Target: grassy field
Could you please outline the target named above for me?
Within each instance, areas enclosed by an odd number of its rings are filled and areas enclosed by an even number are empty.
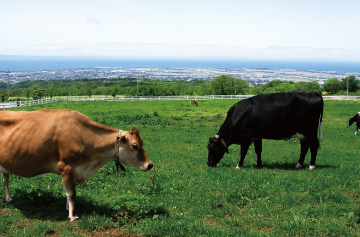
[[[139,128],[147,152],[155,167],[152,171],[144,172],[128,166],[127,173],[115,171],[114,163],[109,163],[98,171],[88,182],[77,186],[77,209],[81,220],[74,224],[67,223],[66,199],[60,176],[48,174],[32,178],[10,176],[10,187],[14,202],[10,204],[0,204],[0,236],[102,236],[136,235],[144,236],[227,236],[241,235],[250,236],[296,236],[360,236],[360,187],[359,154],[360,136],[354,136],[354,127],[348,129],[347,120],[360,110],[360,102],[325,101],[323,125],[323,143],[318,155],[316,170],[311,171],[307,168],[295,169],[300,151],[299,140],[279,141],[264,140],[263,145],[263,169],[256,168],[256,155],[252,145],[241,169],[234,169],[240,157],[238,146],[233,145],[216,169],[207,167],[207,147],[208,138],[216,133],[225,118],[227,110],[236,100],[199,101],[199,107],[191,107],[188,101],[126,102],[64,102],[36,107],[26,108],[30,110],[47,109],[72,109],[82,112],[98,122],[122,129],[130,129],[133,124]],[[308,166],[310,157],[308,153],[305,162]],[[31,134],[25,135],[31,140]],[[0,198],[4,197],[1,191]]]

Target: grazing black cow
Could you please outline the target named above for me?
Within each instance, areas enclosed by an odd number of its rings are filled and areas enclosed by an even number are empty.
[[[349,126],[351,126],[355,121],[356,125],[355,135],[357,135],[357,133],[360,129],[360,112],[358,112],[355,116],[349,119]]]
[[[320,145],[321,133],[321,125],[323,113],[323,98],[317,93],[311,93],[298,92],[294,93],[281,93],[257,95],[241,101],[232,106],[229,110],[225,120],[215,137],[209,139],[208,150],[208,166],[213,167],[217,165],[231,144],[239,144],[241,147],[241,157],[237,167],[238,168],[242,166],[249,147],[254,142],[257,158],[257,166],[262,167],[261,155],[262,147],[262,139],[266,139],[285,140],[294,137],[300,138],[301,148],[300,158],[296,166],[298,168],[302,166],[307,152],[310,147],[311,155],[310,169],[314,169],[317,152]],[[318,135],[318,127],[319,129],[319,138]]]

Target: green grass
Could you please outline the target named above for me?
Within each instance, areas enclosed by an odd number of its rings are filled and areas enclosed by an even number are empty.
[[[64,102],[36,107],[26,108],[30,110],[45,109],[72,109],[82,112],[97,121],[120,129],[130,129],[133,124],[139,128],[147,152],[156,167],[147,173],[134,168],[128,167],[126,173],[115,171],[114,164],[110,163],[101,168],[88,182],[77,186],[77,207],[81,220],[74,224],[68,224],[65,207],[66,199],[60,176],[48,174],[32,178],[24,178],[11,175],[10,186],[14,202],[8,205],[0,204],[0,236],[32,236],[55,235],[65,236],[112,235],[205,236],[231,236],[235,235],[256,236],[296,236],[360,236],[359,224],[360,220],[360,189],[359,152],[360,136],[354,136],[354,127],[348,129],[347,120],[360,110],[360,102],[326,101],[324,110],[322,147],[318,154],[316,169],[311,171],[307,168],[298,170],[294,168],[299,157],[300,147],[298,140],[280,141],[263,140],[263,169],[256,168],[256,155],[252,145],[241,169],[234,169],[240,158],[238,146],[233,145],[215,169],[207,167],[207,146],[208,138],[216,133],[225,118],[227,110],[236,100],[199,101],[199,107],[191,107],[188,101],[122,102]],[[308,166],[310,157],[308,153],[305,161]]]

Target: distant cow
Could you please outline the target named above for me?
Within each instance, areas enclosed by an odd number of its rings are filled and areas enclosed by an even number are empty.
[[[349,126],[351,126],[355,121],[356,125],[355,135],[357,135],[357,133],[360,129],[360,112],[358,112],[355,116],[349,119]]]
[[[216,166],[232,143],[241,145],[241,157],[237,167],[238,168],[242,166],[249,147],[254,142],[257,158],[257,166],[262,167],[261,155],[262,149],[262,139],[273,139],[277,140],[288,139],[292,137],[296,137],[300,138],[301,148],[301,152],[299,160],[296,166],[298,168],[302,166],[307,152],[310,147],[311,155],[310,169],[314,169],[317,152],[320,144],[319,141],[321,137],[321,126],[323,111],[323,98],[317,93],[305,93],[299,92],[295,93],[282,93],[257,95],[241,101],[232,106],[229,110],[225,120],[215,137],[209,139],[208,150],[208,166]],[[317,132],[320,124],[319,138]]]
[[[190,102],[191,105],[196,105],[198,108],[198,104],[197,99],[191,99]]]
[[[143,142],[137,129],[133,128],[129,131],[123,131],[97,123],[81,113],[69,110],[20,112],[6,111],[0,111],[0,170],[3,180],[5,192],[5,202],[12,202],[9,190],[9,173],[25,177],[31,177],[46,173],[53,173],[61,175],[66,193],[70,222],[78,219],[75,213],[75,199],[76,193],[75,184],[85,182],[100,168],[107,162],[115,161],[118,166],[124,169],[123,165],[130,165],[139,168],[144,171],[150,170],[153,166],[143,147]]]

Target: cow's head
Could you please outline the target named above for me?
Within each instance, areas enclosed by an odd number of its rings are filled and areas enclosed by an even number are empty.
[[[120,164],[126,165],[130,165],[134,167],[139,167],[141,170],[146,171],[150,170],[153,166],[153,163],[149,159],[143,147],[143,142],[137,129],[133,127],[130,131],[121,131],[117,139],[117,154]]]
[[[349,126],[350,126],[355,122],[357,121],[360,116],[360,112],[358,113],[353,117],[349,119]]]
[[[353,117],[351,118],[349,118],[349,126],[350,126],[355,122],[355,118]]]
[[[213,167],[215,167],[219,162],[222,158],[226,151],[227,153],[228,151],[228,149],[226,143],[218,136],[220,135],[215,135],[215,137],[209,138],[208,151],[208,160],[207,165]]]

